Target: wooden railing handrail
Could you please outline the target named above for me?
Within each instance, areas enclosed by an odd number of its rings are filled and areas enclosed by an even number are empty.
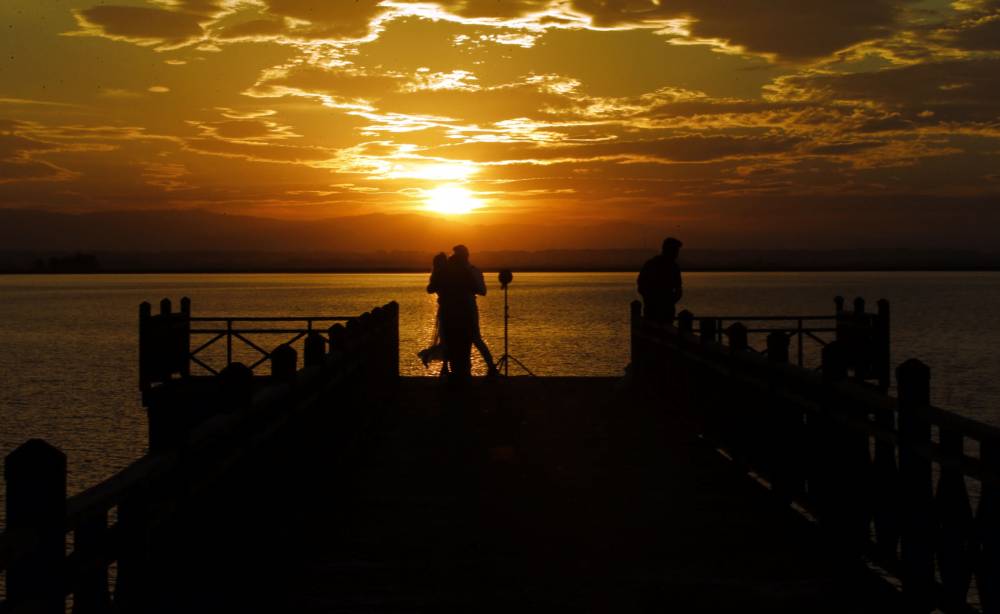
[[[907,360],[896,370],[898,397],[888,395],[888,302],[879,301],[879,313],[842,312],[848,319],[854,315],[864,328],[844,334],[824,347],[822,371],[803,369],[788,362],[788,337],[778,333],[768,338],[769,356],[750,351],[742,323],[727,346],[716,327],[707,328],[708,336],[696,334],[694,322],[712,320],[687,313],[677,321],[680,328],[644,320],[638,303],[632,305],[632,371],[640,382],[660,387],[692,412],[709,441],[769,483],[777,496],[805,507],[851,551],[867,556],[902,580],[904,594],[916,612],[940,609],[949,613],[1000,612],[1000,428],[930,405],[930,369],[918,361]],[[979,593],[970,600],[973,573]]]
[[[0,603],[0,612],[18,612],[26,605],[45,613],[59,611],[65,595],[73,594],[79,582],[88,583],[88,590],[107,591],[107,582],[98,581],[102,570],[115,561],[124,566],[123,549],[138,547],[123,536],[122,513],[136,514],[134,498],[142,502],[152,491],[156,497],[170,497],[178,477],[190,480],[183,490],[187,498],[211,487],[249,455],[275,437],[290,420],[317,410],[319,397],[347,384],[375,386],[363,394],[377,396],[391,389],[386,378],[398,378],[398,304],[392,303],[355,318],[323,317],[325,321],[348,322],[346,327],[336,323],[323,338],[308,337],[302,369],[297,368],[295,351],[286,345],[271,353],[272,375],[245,380],[246,366],[236,369],[237,380],[218,380],[223,389],[237,393],[232,402],[245,390],[251,394],[244,404],[219,406],[220,411],[174,436],[173,445],[151,447],[150,452],[107,479],[71,497],[65,497],[65,456],[44,442],[36,441],[9,454],[6,462],[17,456],[16,482],[25,484],[25,476],[34,479],[38,462],[62,456],[62,506],[42,533],[30,526],[14,526],[9,516],[7,530],[0,534],[0,571],[7,571],[10,588],[12,567],[17,564],[16,589],[8,590],[8,601]],[[8,505],[17,499],[19,523],[25,523],[25,505],[51,506],[52,497],[33,504],[31,498],[12,493],[8,479]],[[74,535],[75,550],[67,555],[64,547],[52,548],[53,533]],[[151,528],[172,518],[171,505],[143,517]],[[185,385],[185,380],[169,380],[155,388]],[[256,391],[246,387],[256,381],[265,384]],[[110,523],[110,515],[117,507],[119,520]],[[74,612],[91,612],[79,603]],[[236,384],[245,387],[238,389],[224,388]],[[51,477],[51,462],[44,467]],[[47,547],[44,557],[36,550]],[[202,459],[194,467],[190,459]]]
[[[684,333],[673,327],[655,323],[647,323],[647,328],[658,332],[663,335],[674,336],[683,351],[700,354],[704,353],[753,366],[758,369],[771,370],[773,375],[798,381],[805,385],[818,386],[823,382],[822,375],[812,370],[799,368],[792,364],[771,363],[754,352],[732,352],[725,344],[717,342],[702,342],[697,334]],[[940,424],[954,428],[979,441],[990,440],[1000,443],[1000,427],[981,422],[942,408],[928,405],[933,424]],[[872,411],[898,411],[897,399],[869,386],[850,380],[846,380],[834,383],[832,389],[844,396],[846,400],[863,404]],[[824,390],[822,394],[828,394],[831,390]]]
[[[224,335],[228,333],[235,334],[292,334],[309,332],[309,330],[304,328],[235,328],[229,329],[225,328],[217,329],[214,328],[200,329],[191,328],[190,334],[219,334]],[[325,331],[316,330],[317,334]]]
[[[346,322],[354,319],[358,316],[247,316],[188,316],[186,319],[192,322],[209,322],[218,321],[241,322],[287,322],[310,321],[321,321]]]
[[[838,320],[838,315],[792,315],[784,316],[780,315],[752,316],[748,315],[744,316],[738,315],[698,315],[699,319],[709,319],[727,321],[809,321]],[[844,317],[850,316],[853,312],[847,312]]]

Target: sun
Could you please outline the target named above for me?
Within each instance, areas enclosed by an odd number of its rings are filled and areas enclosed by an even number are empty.
[[[466,189],[455,185],[443,185],[425,192],[424,202],[426,210],[441,214],[456,215],[466,214],[483,206],[482,202],[475,197],[473,193]]]

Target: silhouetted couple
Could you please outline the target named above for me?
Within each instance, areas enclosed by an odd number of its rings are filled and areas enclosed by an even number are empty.
[[[418,353],[425,364],[437,359],[443,359],[442,375],[449,374],[458,379],[465,379],[471,375],[471,347],[476,346],[488,367],[488,376],[495,376],[497,372],[491,354],[480,333],[477,295],[485,296],[487,291],[483,275],[470,261],[468,248],[463,245],[456,245],[451,256],[440,253],[433,259],[433,269],[426,292],[438,294],[438,312],[434,345]]]

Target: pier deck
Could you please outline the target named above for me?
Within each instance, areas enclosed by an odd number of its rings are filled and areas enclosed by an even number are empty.
[[[316,497],[302,502],[282,541],[295,551],[279,554],[278,565],[286,566],[283,581],[269,575],[267,601],[288,612],[354,612],[649,611],[886,612],[899,610],[898,594],[855,561],[840,556],[817,528],[786,507],[709,446],[667,406],[639,401],[612,378],[514,378],[490,382],[477,379],[465,393],[448,392],[436,378],[403,378],[396,408],[386,414],[366,452],[344,460],[352,469],[332,472],[331,483],[314,491]],[[241,588],[259,606],[265,597],[240,572]]]

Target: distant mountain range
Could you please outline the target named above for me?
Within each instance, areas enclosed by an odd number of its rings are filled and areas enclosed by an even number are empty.
[[[77,270],[52,264],[88,262],[84,270],[121,271],[306,271],[427,270],[431,255],[462,242],[472,247],[474,259],[484,269],[508,267],[520,270],[635,270],[654,252],[667,231],[654,225],[620,222],[576,226],[518,225],[480,225],[415,214],[358,216],[309,221],[291,221],[211,213],[197,210],[161,211],[130,211],[75,214],[20,210],[0,210],[0,271],[16,272]],[[1000,269],[1000,253],[949,249],[704,249],[708,241],[695,236],[681,254],[685,270]]]

